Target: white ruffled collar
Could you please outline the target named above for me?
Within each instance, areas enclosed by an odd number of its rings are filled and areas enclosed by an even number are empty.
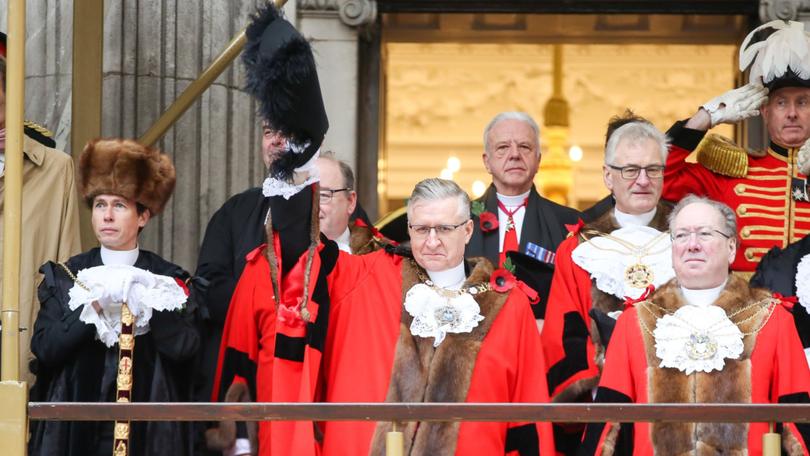
[[[417,336],[426,338],[430,337],[434,338],[433,347],[438,347],[449,332],[458,334],[471,332],[484,318],[480,313],[480,307],[473,296],[487,290],[488,284],[474,284],[464,287],[465,276],[464,271],[464,264],[463,260],[458,266],[444,271],[436,272],[428,272],[430,278],[423,283],[418,283],[414,285],[407,291],[404,304],[405,309],[413,318],[410,327],[411,334]],[[437,283],[447,284],[446,288],[437,286]]]
[[[707,289],[689,289],[682,286],[680,288],[683,295],[688,304],[699,307],[706,307],[711,305],[715,302],[726,285],[727,281],[726,279],[720,286]]]
[[[633,226],[648,226],[656,214],[657,208],[655,206],[652,210],[641,214],[630,214],[622,212],[618,208],[614,208],[614,216],[619,226],[623,228]]]
[[[802,257],[797,266],[797,271],[795,277],[796,295],[799,301],[799,304],[809,311],[810,311],[810,254],[809,254]]]
[[[519,195],[504,195],[496,192],[496,197],[504,206],[509,207],[514,207],[522,205],[523,203],[529,195],[530,191],[524,193]]]
[[[597,288],[601,291],[621,299],[628,297],[636,299],[644,292],[649,284],[659,287],[674,277],[671,255],[671,239],[666,234],[646,225],[635,225],[615,230],[608,235],[594,235],[586,241],[579,244],[572,252],[572,261],[589,273]]]
[[[120,251],[107,248],[102,245],[100,248],[100,253],[103,265],[119,265],[134,266],[139,256],[139,247],[137,246],[131,250],[124,250]]]
[[[320,151],[317,151],[309,161],[300,167],[295,169],[293,173],[306,176],[305,180],[301,183],[297,184],[291,183],[269,176],[263,181],[262,192],[265,197],[281,196],[288,200],[293,196],[298,193],[304,188],[314,183],[319,182],[319,174],[316,162]]]
[[[464,261],[462,260],[458,265],[449,269],[442,271],[426,271],[431,281],[437,286],[444,289],[453,290],[459,290],[466,278],[464,266]]]

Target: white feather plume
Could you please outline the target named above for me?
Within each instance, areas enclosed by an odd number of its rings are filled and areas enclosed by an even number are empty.
[[[745,39],[741,47],[739,61],[741,71],[745,71],[750,65],[751,69],[749,81],[757,81],[761,78],[762,82],[766,84],[775,79],[783,76],[790,69],[802,79],[810,79],[810,35],[806,33],[802,22],[775,20],[754,29]],[[768,28],[777,30],[761,42],[750,43],[756,34]]]

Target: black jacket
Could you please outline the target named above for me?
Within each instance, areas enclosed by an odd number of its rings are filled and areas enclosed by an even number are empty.
[[[750,282],[751,286],[766,288],[786,296],[795,296],[796,292],[795,279],[798,265],[804,256],[810,254],[810,235],[782,249],[777,247],[772,248],[762,259],[758,265],[755,273]],[[804,348],[810,348],[810,316],[803,305],[796,303],[792,311],[795,324]]]
[[[96,339],[94,327],[79,320],[81,308],[71,311],[68,306],[70,289],[74,284],[73,279],[57,264],[48,262],[39,269],[45,275],[38,291],[41,307],[34,325],[31,347],[36,359],[31,365],[37,376],[37,382],[31,392],[31,401],[68,402],[115,402],[119,345],[109,348]],[[150,333],[135,337],[132,402],[180,402],[191,400],[192,380],[189,371],[200,344],[200,335],[193,322],[195,306],[191,297],[184,310],[154,312],[150,322]],[[79,422],[44,421],[32,423],[32,435],[29,445],[29,455],[57,456],[111,455],[113,422]],[[188,423],[174,422],[131,422],[130,455],[191,455],[191,431]],[[139,268],[185,281],[190,276],[178,266],[164,260],[154,253],[142,250],[135,264]],[[96,248],[71,258],[66,264],[74,275],[86,268],[102,265],[100,250]]]
[[[519,248],[519,253],[526,253],[527,244],[530,242],[554,253],[558,246],[567,236],[566,224],[576,224],[581,215],[577,210],[560,205],[540,196],[533,185],[530,192],[522,227]],[[499,257],[499,231],[495,230],[485,233],[481,231],[478,217],[473,215],[474,231],[465,251],[465,257],[484,256],[497,266]],[[553,265],[547,264],[542,267],[548,280],[533,281],[518,274],[518,278],[525,281],[536,289],[540,296],[540,302],[532,308],[536,318],[542,318],[545,312],[546,302],[550,287],[551,276],[553,272]],[[490,185],[487,191],[478,201],[484,202],[486,210],[498,216],[497,194],[494,186]]]

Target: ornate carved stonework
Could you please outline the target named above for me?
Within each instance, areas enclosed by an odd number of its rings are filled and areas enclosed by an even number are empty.
[[[810,1],[804,0],[760,0],[760,4],[759,9],[760,19],[763,23],[769,21],[778,19],[785,20],[794,20],[807,21],[810,17]]]
[[[355,27],[372,23],[377,20],[377,5],[375,0],[298,0],[297,7],[303,11],[313,11],[336,12],[343,23],[349,26]]]

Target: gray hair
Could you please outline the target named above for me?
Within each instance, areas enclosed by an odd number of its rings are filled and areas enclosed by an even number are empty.
[[[337,158],[334,152],[330,150],[320,152],[319,158],[329,160],[338,165],[341,174],[343,179],[343,187],[353,190],[355,189],[355,181],[353,172],[350,166],[345,162]]]
[[[693,204],[704,204],[712,207],[720,214],[723,220],[723,224],[722,231],[738,243],[737,230],[737,222],[735,212],[727,205],[723,203],[706,197],[689,194],[679,201],[672,210],[668,218],[669,229],[672,231],[676,217],[686,207]]]
[[[616,154],[616,149],[620,142],[624,141],[629,143],[635,145],[647,140],[653,140],[658,147],[664,164],[667,158],[670,139],[663,133],[656,128],[652,123],[645,121],[635,121],[623,125],[611,133],[608,139],[605,151],[605,164],[612,164]]]
[[[410,218],[412,205],[421,201],[434,201],[449,198],[458,198],[458,214],[469,219],[470,209],[470,199],[466,192],[463,190],[453,181],[439,178],[428,178],[417,183],[407,203],[407,209],[408,217]]]
[[[533,118],[528,113],[513,111],[511,112],[502,112],[496,115],[487,125],[484,130],[483,136],[484,146],[485,149],[488,153],[488,135],[497,123],[507,120],[516,120],[524,122],[532,128],[538,146],[537,151],[538,156],[540,152],[539,146],[540,142],[540,128]]]

